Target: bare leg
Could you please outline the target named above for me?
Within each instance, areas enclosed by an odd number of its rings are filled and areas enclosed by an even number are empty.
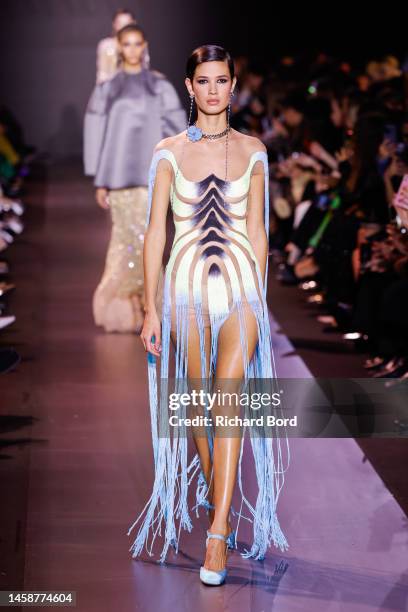
[[[212,474],[212,462],[206,430],[202,427],[192,427],[192,432],[194,441],[200,460],[201,467],[208,486],[208,492],[207,499],[209,503],[213,504],[214,488],[214,474]],[[199,334],[195,322],[192,322],[189,327],[189,336],[188,349],[189,353],[188,368],[188,375],[190,383],[190,392],[195,386],[195,380],[198,383],[201,376],[201,353],[199,349]],[[210,327],[206,327],[204,331],[204,339],[206,359],[206,377],[208,378],[210,354],[211,334]],[[208,514],[210,526],[213,522],[215,513],[214,509],[209,509]],[[231,525],[228,518],[228,535],[231,531]],[[173,343],[176,336],[172,335]],[[196,390],[199,390],[199,383]],[[198,414],[203,412],[197,411]]]
[[[241,442],[239,432],[234,432],[234,437],[229,438],[214,436],[214,462],[213,477],[211,481],[212,462],[207,438],[202,428],[193,428],[193,435],[203,472],[209,487],[208,500],[215,505],[215,511],[210,511],[211,532],[227,535],[232,531],[229,522],[229,514],[235,482]],[[241,333],[238,315],[235,311],[228,318],[219,330],[217,362],[214,388],[229,391],[239,390],[244,373],[244,363],[240,337]],[[191,319],[188,332],[188,376],[190,380],[201,379],[201,355],[198,329],[195,320]],[[221,540],[210,539],[205,562],[206,569],[219,570],[225,566],[226,546]],[[257,342],[257,326],[255,316],[249,307],[244,310],[247,344],[247,360],[251,358]],[[206,373],[208,377],[211,337],[210,329],[208,326],[205,330]],[[218,407],[214,406],[213,411],[225,414],[230,410],[222,406]],[[172,330],[171,337],[174,344],[176,343],[176,331]]]
[[[235,437],[223,437],[216,434],[214,440],[214,494],[213,499],[215,507],[214,518],[210,531],[216,533],[227,535],[230,531],[228,520],[235,483],[240,450],[241,438],[238,429],[230,433]],[[214,389],[223,391],[239,393],[241,384],[244,374],[244,362],[242,352],[238,314],[234,312],[226,321],[220,329],[218,340],[218,354]],[[225,567],[226,557],[226,544],[220,540],[210,538],[204,566],[208,569],[219,570]],[[258,338],[256,319],[249,306],[244,312],[247,348],[247,359],[250,360],[255,349]],[[213,414],[238,414],[237,410],[232,407],[218,406],[213,408]]]
[[[195,319],[192,318],[189,325],[188,336],[188,375],[190,382],[190,391],[194,388],[196,382],[201,381],[201,357],[199,333]],[[200,460],[201,467],[208,486],[209,486],[208,501],[212,502],[213,481],[211,481],[212,461],[205,428],[199,427],[193,427],[192,432],[194,441]],[[204,331],[204,338],[206,358],[206,376],[208,377],[210,353],[210,346],[211,336],[210,327],[206,327]],[[174,344],[176,344],[176,338],[174,330],[171,331],[171,337]]]

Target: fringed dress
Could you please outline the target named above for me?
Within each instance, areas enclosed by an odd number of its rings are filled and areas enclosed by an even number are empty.
[[[220,328],[234,310],[238,313],[245,372],[244,380],[269,380],[272,386],[277,381],[266,297],[266,285],[263,281],[258,262],[248,236],[246,222],[248,198],[252,171],[257,161],[263,166],[264,184],[264,220],[266,235],[269,236],[269,183],[267,154],[262,151],[254,152],[250,157],[246,171],[237,180],[225,181],[213,174],[197,182],[187,180],[179,168],[174,154],[168,149],[160,149],[154,154],[150,169],[147,226],[149,222],[158,164],[164,159],[172,165],[174,175],[170,195],[175,231],[175,236],[165,273],[162,308],[162,350],[158,369],[155,356],[148,354],[149,392],[155,475],[151,497],[128,531],[127,536],[138,526],[136,537],[130,549],[134,558],[145,548],[150,555],[157,536],[162,536],[161,562],[165,561],[170,546],[178,551],[181,529],[192,531],[191,509],[209,505],[206,499],[208,489],[197,453],[189,462],[186,429],[169,427],[168,388],[171,332],[176,332],[175,361],[175,380],[179,390],[187,379],[188,331],[193,317],[199,330],[202,379],[206,377],[206,350],[203,333],[206,327],[211,327],[211,345],[209,378],[214,376],[217,359],[217,340]],[[290,458],[288,439],[285,435],[283,441],[276,435],[272,436],[261,428],[249,430],[258,487],[257,497],[254,504],[245,496],[241,470],[245,435],[242,436],[238,470],[238,482],[241,499],[239,512],[231,507],[232,514],[240,518],[248,514],[253,526],[253,540],[250,550],[245,550],[242,556],[263,559],[267,549],[272,543],[284,552],[289,546],[277,517],[277,504]],[[258,335],[256,347],[251,359],[247,360],[244,312],[250,307],[256,318]],[[189,508],[188,492],[195,479],[195,508]],[[213,429],[207,428],[210,453],[213,448]],[[186,417],[186,407],[178,410],[178,417]]]

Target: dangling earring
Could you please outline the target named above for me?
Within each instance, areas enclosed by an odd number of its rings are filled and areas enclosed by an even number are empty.
[[[150,57],[148,45],[147,43],[142,54],[142,67],[145,69],[149,69],[150,67]]]
[[[195,142],[201,139],[202,137],[202,130],[197,126],[193,124],[191,126],[191,117],[192,115],[193,105],[195,97],[193,94],[190,94],[190,98],[191,102],[190,105],[190,109],[187,127],[187,131],[186,131],[188,139],[193,142]]]
[[[231,104],[232,98],[234,96],[234,92],[233,89],[230,93],[230,98],[227,111],[227,127],[229,130],[230,124]]]
[[[190,94],[190,107],[188,121],[187,128],[189,128],[191,123],[191,119],[193,107],[194,101],[194,95],[192,94]]]

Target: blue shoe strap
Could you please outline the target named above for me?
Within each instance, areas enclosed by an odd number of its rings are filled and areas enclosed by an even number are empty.
[[[228,540],[227,539],[227,536],[224,536],[220,534],[218,534],[210,533],[207,529],[207,537],[210,538],[218,539],[224,541]]]

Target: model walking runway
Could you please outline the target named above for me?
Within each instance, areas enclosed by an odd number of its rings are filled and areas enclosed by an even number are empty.
[[[15,265],[25,266],[25,280],[15,304],[20,323],[7,338],[20,345],[27,361],[18,373],[19,385],[15,385],[16,373],[5,376],[3,397],[9,414],[34,418],[17,432],[5,433],[2,439],[19,438],[21,443],[7,447],[8,461],[0,461],[2,483],[9,474],[6,503],[2,504],[1,536],[8,553],[8,565],[2,573],[2,588],[75,590],[77,612],[156,610],[200,611],[217,610],[351,611],[402,610],[407,606],[406,543],[406,517],[353,439],[291,439],[292,465],[280,507],[281,523],[290,540],[290,551],[269,550],[263,562],[243,558],[236,550],[229,556],[229,581],[217,590],[203,586],[196,578],[204,553],[207,518],[203,508],[191,534],[181,538],[178,556],[170,550],[165,566],[146,556],[133,560],[129,558],[126,530],[134,514],[140,511],[152,487],[153,473],[145,353],[139,339],[133,334],[107,334],[94,328],[90,298],[110,229],[108,222],[96,206],[88,206],[93,194],[78,165],[51,168],[47,182],[33,186],[32,221],[25,243],[14,253]],[[279,376],[304,377],[311,375],[275,322],[271,320]],[[250,453],[246,453],[242,468],[249,495],[257,493]],[[241,523],[237,549],[247,548],[251,541],[251,528]],[[34,247],[43,257],[28,259],[27,255]],[[40,282],[32,283],[32,271]],[[30,338],[29,346],[21,340]]]

